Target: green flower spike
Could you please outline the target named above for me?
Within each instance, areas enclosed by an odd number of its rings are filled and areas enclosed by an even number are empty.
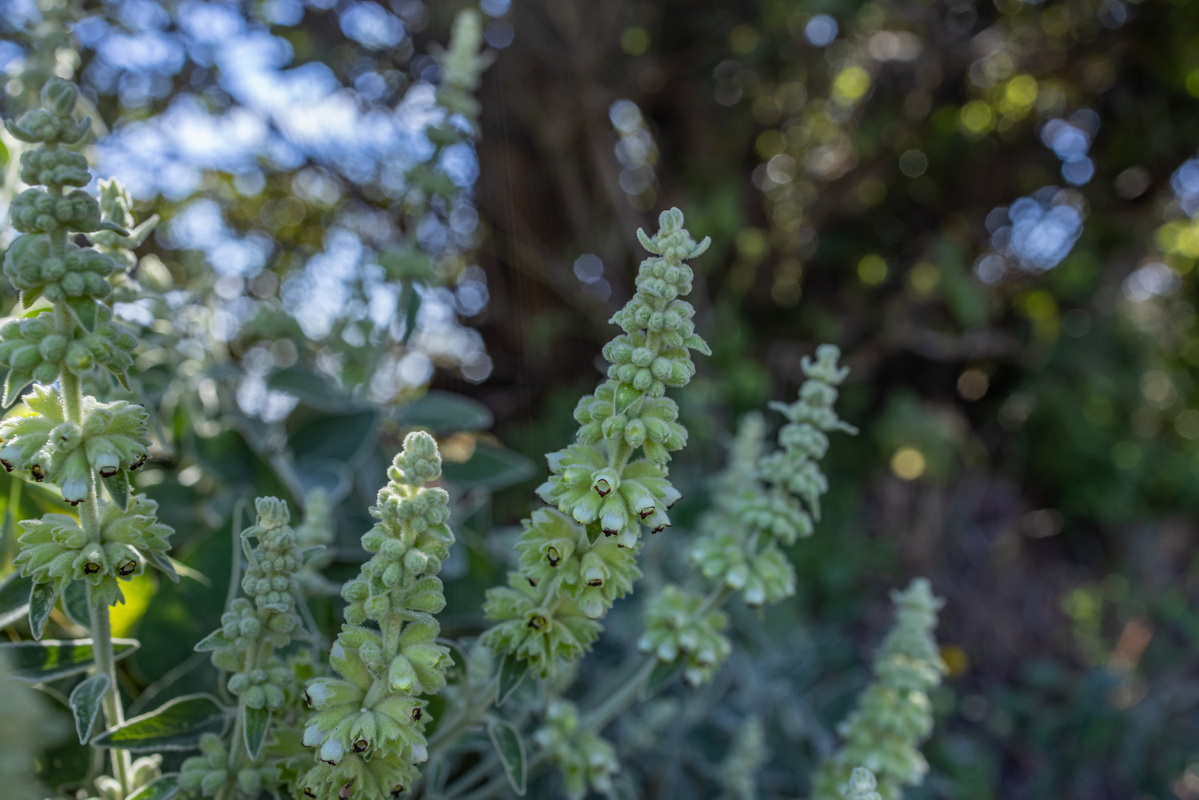
[[[740,593],[751,608],[780,601],[795,593],[795,573],[788,559],[780,549],[812,534],[820,515],[820,499],[829,486],[819,464],[829,448],[828,434],[835,431],[855,433],[856,429],[840,420],[832,407],[849,370],[838,366],[839,350],[830,344],[818,347],[816,361],[805,357],[800,364],[807,378],[795,403],[770,405],[788,419],[779,432],[780,450],[761,456],[764,423],[757,415],[743,423],[733,461],[718,486],[713,510],[701,523],[701,536],[691,551],[691,560],[708,580],[721,579],[726,587]]]
[[[59,485],[65,500],[76,504],[86,499],[93,472],[102,477],[113,477],[120,472],[138,468],[147,459],[148,439],[148,415],[142,407],[123,401],[102,404],[89,396],[82,401],[82,424],[65,420],[61,398],[55,388],[38,385],[25,400],[30,413],[10,417],[0,422],[0,464],[10,471],[16,469],[30,472],[36,480],[48,480]]]
[[[694,373],[690,350],[710,354],[707,344],[694,332],[694,308],[681,297],[691,290],[693,272],[683,261],[704,253],[711,240],[696,243],[684,227],[683,213],[674,208],[659,215],[660,231],[652,238],[640,230],[637,237],[652,255],[640,265],[634,297],[611,320],[624,330],[602,350],[610,364],[605,381],[578,403],[574,413],[580,427],[574,444],[547,457],[550,475],[536,493],[557,511],[538,512],[526,521],[518,552],[521,572],[511,574],[507,586],[489,590],[484,613],[497,623],[480,639],[487,647],[527,660],[542,678],[554,673],[556,662],[577,659],[597,637],[601,627],[593,621],[603,616],[616,599],[628,593],[639,572],[635,563],[644,527],[656,533],[671,525],[667,511],[681,496],[668,480],[670,453],[686,445],[687,431],[677,422],[678,406],[664,391],[686,384]]]
[[[841,796],[840,790],[850,778],[853,766],[863,765],[877,777],[877,792],[881,800],[902,800],[902,786],[915,786],[921,783],[929,767],[917,746],[931,733],[933,721],[928,692],[937,686],[946,670],[933,635],[938,611],[944,602],[933,595],[928,580],[918,577],[903,591],[891,592],[897,618],[895,625],[882,643],[874,664],[875,679],[860,696],[858,706],[838,728],[845,741],[841,749],[822,764],[814,780],[814,800],[833,800]]]
[[[440,629],[433,615],[446,605],[441,583],[436,576],[455,538],[448,527],[448,496],[443,489],[425,486],[441,476],[441,460],[434,439],[424,432],[410,433],[388,472],[389,479],[371,512],[379,522],[363,538],[363,546],[373,554],[358,576],[344,587],[347,621],[333,645],[329,663],[335,675],[309,681],[305,697],[313,712],[304,724],[303,744],[316,750],[317,763],[300,778],[294,792],[301,797],[377,800],[399,796],[419,775],[416,765],[428,759],[424,730],[430,719],[422,696],[442,690],[451,661],[448,648],[435,642]],[[378,630],[359,624],[376,621]]]
[[[728,617],[723,611],[708,608],[704,598],[686,591],[675,585],[668,585],[650,606],[645,615],[646,630],[637,644],[641,652],[652,653],[663,663],[673,663],[681,658],[684,666],[684,681],[690,686],[699,686],[711,679],[719,665],[729,656],[732,648],[728,638],[721,633],[728,626]]]
[[[581,800],[591,792],[610,796],[613,791],[613,778],[619,769],[613,746],[593,731],[580,730],[577,709],[572,703],[559,699],[551,702],[546,713],[546,725],[534,733],[534,740],[560,768],[563,778],[565,796],[571,800]]]
[[[204,797],[213,797],[226,785],[234,783],[244,797],[256,797],[267,787],[279,785],[280,771],[278,766],[269,762],[251,763],[230,772],[230,756],[221,737],[214,733],[204,733],[198,743],[201,754],[184,760],[177,784],[185,791],[198,794]]]

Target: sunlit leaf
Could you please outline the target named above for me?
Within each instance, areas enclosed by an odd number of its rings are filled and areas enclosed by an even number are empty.
[[[93,663],[94,657],[92,640],[88,639],[70,640],[25,641],[0,644],[0,651],[9,656],[14,668],[14,677],[29,682],[45,682],[87,670]],[[138,641],[125,639],[113,639],[114,659],[118,660],[132,654],[140,645]]]
[[[199,694],[177,698],[150,712],[130,720],[118,727],[105,732],[93,740],[93,746],[124,749],[134,752],[155,752],[194,749],[204,733],[223,733],[229,718],[224,708],[211,695]]]

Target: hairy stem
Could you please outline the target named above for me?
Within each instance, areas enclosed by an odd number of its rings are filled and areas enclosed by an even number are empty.
[[[109,679],[109,687],[102,700],[106,726],[111,729],[124,723],[124,714],[118,688],[113,648],[109,607],[95,598],[89,586],[89,600],[90,622],[96,674],[106,674]],[[59,377],[65,418],[77,424],[82,424],[82,404],[83,396],[79,377],[64,370]],[[81,505],[79,513],[81,528],[89,541],[98,543],[101,537],[96,478],[93,473],[89,482],[88,496]],[[110,754],[114,776],[120,782],[123,796],[131,792],[131,758],[127,750],[111,747]]]
[[[96,672],[109,676],[110,684],[102,702],[106,725],[110,728],[124,724],[124,715],[116,679],[109,610],[108,605],[99,605],[89,596],[90,621]],[[109,748],[114,776],[121,785],[122,796],[128,795],[132,789],[131,784],[132,765],[129,751],[119,748]]]

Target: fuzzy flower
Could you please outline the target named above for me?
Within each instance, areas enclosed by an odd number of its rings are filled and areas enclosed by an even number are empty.
[[[129,509],[125,510],[112,503],[102,507],[98,540],[90,540],[74,517],[52,513],[38,520],[22,521],[21,551],[13,563],[37,583],[51,583],[57,594],[72,580],[84,580],[92,587],[91,595],[97,604],[110,605],[125,602],[118,582],[142,573],[147,560],[156,565],[164,563],[171,529],[157,521],[157,503],[142,497],[134,497]]]
[[[920,578],[913,581],[905,591],[891,593],[898,619],[881,645],[874,664],[875,679],[860,696],[858,706],[838,728],[845,742],[833,756],[822,764],[814,781],[814,800],[834,800],[850,778],[853,767],[860,765],[870,770],[877,779],[877,793],[881,800],[901,800],[903,787],[921,784],[928,767],[918,745],[931,733],[933,721],[928,692],[938,685],[946,669],[940,658],[933,634],[938,610],[944,602],[933,595],[928,580]]]
[[[547,677],[556,672],[560,663],[573,661],[580,657],[599,636],[600,625],[585,614],[576,601],[566,596],[558,598],[551,607],[541,605],[542,593],[517,574],[509,574],[509,586],[489,588],[484,606],[485,616],[496,623],[483,634],[480,641],[496,652],[506,652],[528,662],[532,670],[542,677]]]
[[[28,471],[38,480],[48,480],[59,485],[65,500],[76,504],[86,498],[94,473],[102,477],[113,477],[119,472],[137,468],[146,460],[149,443],[147,436],[148,416],[143,407],[123,401],[102,404],[91,397],[84,397],[80,423],[65,420],[60,393],[53,387],[38,385],[25,401],[30,413],[10,417],[0,422],[0,462],[6,469]]]
[[[728,615],[717,609],[706,609],[704,597],[687,592],[675,585],[667,585],[658,598],[647,604],[646,629],[637,644],[642,652],[654,654],[659,661],[665,663],[682,662],[684,670],[684,681],[691,686],[701,685],[711,679],[719,665],[729,656],[732,648],[728,638],[721,633],[728,625]]]
[[[534,734],[534,740],[558,766],[562,774],[564,794],[569,800],[581,800],[590,792],[609,795],[613,792],[613,778],[620,769],[612,745],[594,732],[580,729],[577,709],[572,703],[559,699],[551,702],[546,713],[546,724]]]
[[[517,547],[522,571],[510,574],[507,586],[489,590],[484,613],[496,623],[480,640],[497,652],[516,655],[544,678],[556,672],[557,661],[578,659],[597,637],[600,627],[594,620],[607,612],[615,598],[626,595],[638,573],[635,561],[643,526],[656,533],[671,525],[667,511],[681,496],[667,478],[670,453],[684,447],[688,432],[677,422],[678,406],[665,395],[667,388],[684,386],[696,372],[690,351],[711,354],[706,342],[694,332],[694,308],[681,298],[692,290],[693,271],[685,262],[704,253],[711,240],[696,243],[684,226],[683,213],[675,207],[659,215],[659,231],[652,237],[639,229],[638,239],[651,254],[639,267],[635,296],[610,320],[623,330],[602,351],[609,364],[606,380],[576,405],[575,416],[580,425],[575,443],[547,457],[550,475],[536,493],[561,514],[539,514],[524,523],[525,530]],[[610,536],[616,547],[602,541]]]
[[[441,461],[434,439],[425,432],[408,434],[388,473],[390,478],[370,512],[380,521],[363,538],[364,547],[373,554],[360,575],[344,587],[347,620],[333,645],[329,663],[334,674],[309,681],[304,695],[314,712],[306,719],[302,743],[314,750],[317,763],[298,779],[293,791],[302,797],[377,800],[398,796],[417,778],[416,765],[428,759],[424,729],[429,720],[423,695],[439,692],[446,685],[446,672],[452,662],[448,648],[435,642],[440,628],[432,615],[446,604],[437,574],[454,539],[446,523],[449,517],[445,490],[425,485],[440,478]],[[378,631],[360,624],[369,620],[378,623]]]
[[[527,533],[516,546],[523,573],[537,583],[555,581],[558,589],[577,600],[582,611],[590,618],[598,618],[619,598],[631,591],[633,582],[641,574],[635,563],[635,553],[619,545],[616,539],[605,537],[592,541],[586,530],[559,512],[551,509],[538,509],[525,524]]]

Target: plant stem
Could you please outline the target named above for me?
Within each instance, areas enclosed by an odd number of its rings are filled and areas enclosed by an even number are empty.
[[[110,680],[109,688],[102,701],[106,724],[110,728],[124,724],[124,716],[116,680],[115,665],[113,652],[109,609],[107,605],[99,605],[89,596],[90,622],[96,670],[97,674],[106,674]],[[114,776],[120,784],[122,797],[128,795],[132,789],[131,784],[131,758],[128,751],[120,748],[111,748],[110,752]]]
[[[111,729],[124,723],[124,715],[118,688],[113,647],[109,606],[97,600],[89,585],[89,599],[90,625],[96,674],[106,674],[109,679],[109,687],[102,700],[106,726]],[[81,505],[79,513],[81,527],[89,542],[100,543],[101,536],[96,477],[93,473],[89,481],[88,495]],[[59,378],[63,403],[64,418],[81,425],[83,396],[79,376],[64,370]],[[127,750],[111,747],[110,754],[114,776],[120,784],[123,797],[131,791],[131,758]],[[60,305],[56,313],[63,313]]]
[[[597,733],[635,701],[652,673],[657,663],[656,656],[649,655],[644,657],[628,676],[619,682],[618,688],[607,696],[603,703],[586,715],[581,722],[580,727],[583,731],[593,731]]]

